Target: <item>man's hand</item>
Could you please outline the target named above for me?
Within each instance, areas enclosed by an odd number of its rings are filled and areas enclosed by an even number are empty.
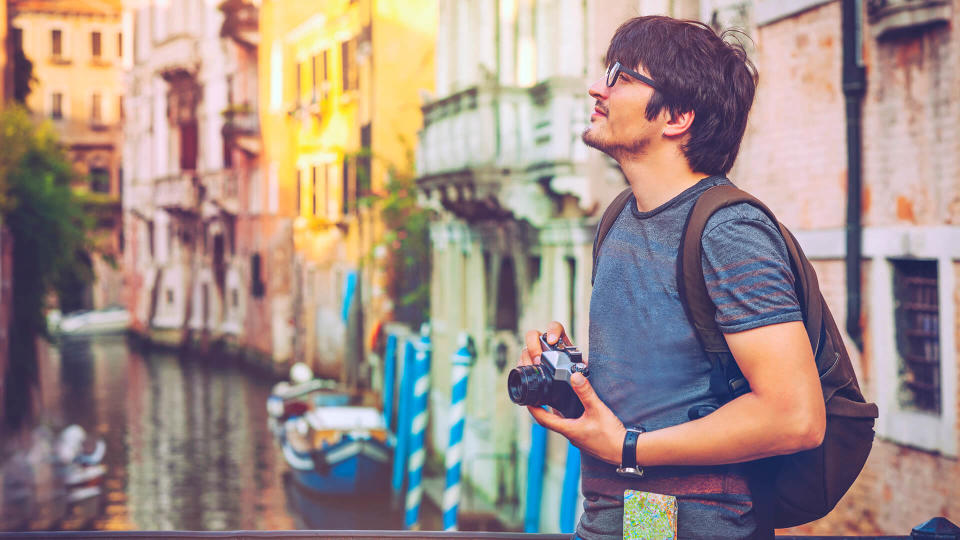
[[[584,406],[585,411],[579,418],[567,419],[558,414],[539,407],[528,407],[533,417],[541,426],[561,434],[582,451],[586,452],[605,462],[619,465],[622,457],[622,445],[626,430],[622,422],[614,414],[598,397],[587,379],[581,373],[574,373],[571,378],[572,387]],[[539,363],[539,357],[542,352],[539,340],[540,332],[531,330],[525,337],[526,346],[521,353],[519,365],[531,365]],[[566,345],[571,344],[560,322],[551,322],[547,328],[547,342],[553,346],[561,338]]]

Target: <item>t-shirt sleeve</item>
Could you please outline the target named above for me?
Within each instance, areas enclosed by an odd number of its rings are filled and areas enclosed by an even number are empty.
[[[706,286],[710,296],[717,308],[716,323],[723,333],[735,333],[777,323],[803,320],[794,285],[795,278],[791,269],[785,244],[778,230],[765,214],[751,206],[738,205],[717,211],[709,220],[702,239],[702,261]]]

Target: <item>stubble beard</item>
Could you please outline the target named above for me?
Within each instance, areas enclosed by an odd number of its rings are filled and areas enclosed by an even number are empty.
[[[586,145],[605,153],[618,162],[621,162],[624,158],[640,156],[645,154],[646,149],[649,145],[649,139],[643,138],[634,140],[627,143],[612,143],[593,131],[593,125],[589,125],[583,132],[581,138]]]

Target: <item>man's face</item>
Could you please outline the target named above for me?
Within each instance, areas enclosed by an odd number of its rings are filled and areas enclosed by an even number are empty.
[[[648,104],[655,91],[652,87],[622,71],[612,87],[608,87],[606,77],[595,82],[589,89],[589,93],[596,101],[590,120],[590,124],[581,135],[584,143],[606,153],[618,161],[622,158],[644,154],[648,147],[657,135],[661,126],[660,117],[652,121],[647,120],[645,112]],[[642,68],[636,68],[639,73],[648,75]]]

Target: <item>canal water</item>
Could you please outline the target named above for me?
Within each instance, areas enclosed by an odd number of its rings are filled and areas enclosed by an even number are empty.
[[[40,356],[41,422],[53,431],[74,423],[103,438],[106,444],[104,492],[96,506],[82,514],[74,509],[51,526],[59,529],[158,530],[399,529],[403,524],[402,512],[386,493],[382,497],[321,499],[304,492],[291,481],[283,458],[268,429],[265,402],[274,381],[260,373],[226,360],[200,357],[183,358],[166,351],[143,351],[131,346],[123,336],[101,336],[92,338],[75,338],[52,345],[44,345]]]

